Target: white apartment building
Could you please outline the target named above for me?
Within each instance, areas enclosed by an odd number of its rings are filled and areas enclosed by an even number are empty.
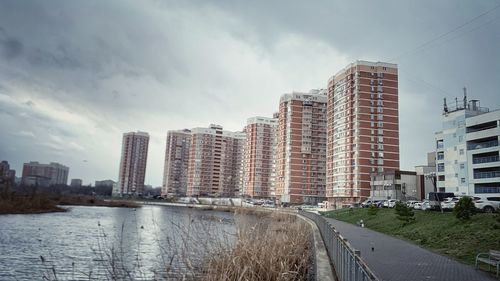
[[[498,142],[499,130],[499,111],[489,112],[488,108],[479,107],[479,100],[472,100],[468,103],[465,95],[463,101],[456,100],[454,106],[448,106],[445,99],[443,114],[443,130],[435,134],[436,146],[436,165],[437,189],[441,192],[452,192],[458,195],[472,195],[484,193],[493,193],[500,194],[500,164],[498,160],[499,150]]]

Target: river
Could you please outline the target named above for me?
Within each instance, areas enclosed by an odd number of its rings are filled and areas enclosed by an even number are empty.
[[[24,215],[0,215],[0,280],[41,280],[45,277],[49,280],[94,280],[111,279],[140,280],[164,280],[198,272],[199,267],[209,249],[231,245],[234,241],[236,228],[231,213],[199,210],[179,207],[155,206],[145,206],[136,209],[126,208],[88,207],[73,206],[68,212]]]

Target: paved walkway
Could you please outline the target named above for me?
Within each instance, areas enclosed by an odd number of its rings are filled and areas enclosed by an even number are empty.
[[[378,277],[385,281],[418,281],[422,280],[457,281],[483,281],[500,280],[492,277],[484,271],[476,270],[472,266],[465,265],[410,243],[372,230],[336,220],[327,218],[328,221],[339,231],[342,236],[348,240],[355,249],[361,251],[361,257]],[[372,244],[374,248],[373,253],[371,250]]]

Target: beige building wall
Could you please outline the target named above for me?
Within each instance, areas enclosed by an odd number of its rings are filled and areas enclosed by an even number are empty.
[[[240,196],[240,191],[242,179],[243,148],[245,140],[245,134],[241,132],[236,132],[224,131],[222,126],[212,124],[207,128],[195,128],[191,130],[192,135],[191,142],[188,165],[187,196],[194,196],[231,197]]]

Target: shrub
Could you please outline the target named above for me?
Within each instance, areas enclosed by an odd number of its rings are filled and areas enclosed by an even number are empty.
[[[368,210],[368,214],[372,216],[378,215],[377,214],[379,210],[375,205],[370,205],[369,209]]]
[[[477,210],[471,197],[462,197],[456,204],[453,210],[454,213],[457,218],[461,220],[469,220],[473,215],[477,213]]]
[[[397,215],[397,219],[403,221],[403,226],[404,226],[410,223],[415,220],[414,213],[412,209],[410,208],[405,204],[401,202],[397,202],[395,206],[395,211]]]

